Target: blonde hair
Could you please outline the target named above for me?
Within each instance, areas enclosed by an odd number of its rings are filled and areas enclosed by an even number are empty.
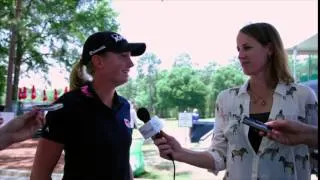
[[[267,23],[254,23],[245,26],[239,31],[253,38],[258,41],[258,42],[264,46],[271,44],[272,50],[273,50],[273,54],[269,58],[271,62],[271,74],[273,79],[277,82],[281,81],[286,83],[287,84],[294,82],[294,79],[291,74],[289,69],[288,62],[288,57],[283,45],[279,32],[271,25]]]
[[[92,81],[92,77],[93,73],[92,66],[91,62],[88,63],[88,65],[83,65],[80,60],[73,65],[73,66],[72,70],[70,74],[70,82],[69,86],[70,90],[73,90],[79,88],[85,84],[87,82]]]

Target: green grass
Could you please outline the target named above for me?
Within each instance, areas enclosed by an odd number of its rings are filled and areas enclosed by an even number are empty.
[[[143,145],[142,145],[141,149],[143,153],[144,159],[144,166],[145,172],[139,175],[139,177],[135,177],[135,179],[152,180],[152,179],[163,180],[173,180],[173,176],[174,170],[172,161],[165,160],[160,157],[157,147],[154,145],[152,140],[144,140],[142,136],[138,130],[133,130],[133,141],[138,140],[143,140]],[[188,136],[187,130],[186,128],[178,127],[178,120],[165,120],[165,126],[164,131],[170,135],[174,136],[174,137],[179,139],[183,146],[185,142],[185,136]],[[175,180],[186,180],[195,179],[194,175],[195,169],[185,168],[181,162],[175,162],[176,167],[176,171]],[[196,177],[197,180],[200,179]],[[194,148],[198,149],[199,147]]]
[[[177,121],[177,118],[166,118],[166,121]]]
[[[135,179],[151,179],[164,180],[168,180],[173,179],[173,170],[169,172],[162,171],[151,169],[145,172],[140,176],[139,177],[135,177]],[[176,173],[175,178],[177,180],[190,180],[190,172],[178,172],[180,173]]]

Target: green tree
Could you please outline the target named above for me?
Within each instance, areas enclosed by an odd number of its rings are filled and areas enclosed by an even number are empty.
[[[219,67],[216,62],[211,62],[205,66],[201,69],[199,70],[199,74],[202,82],[205,84],[209,84],[211,82],[211,78],[213,74],[218,68]]]
[[[110,1],[106,0],[96,1],[87,1],[57,0],[53,1],[31,0],[24,0],[22,6],[22,14],[17,26],[17,43],[14,74],[14,78],[13,99],[16,100],[19,81],[19,77],[30,71],[48,72],[48,68],[55,62],[63,65],[69,70],[74,62],[79,58],[80,48],[88,35],[97,31],[108,30],[117,31],[118,25],[115,19],[117,15],[110,6]],[[9,39],[11,23],[17,23],[13,21],[14,3],[10,0],[0,1],[1,18],[0,16],[0,60],[7,62],[7,56],[6,56]]]
[[[177,108],[178,113],[179,112],[187,110],[191,110],[193,108],[199,109],[201,114],[204,114],[205,104],[205,98],[207,93],[207,89],[203,82],[200,80],[200,76],[192,69],[183,65],[182,67],[174,67],[166,77],[162,79],[157,82],[158,93],[159,103],[162,103],[162,106],[166,106],[168,108]]]
[[[174,62],[173,67],[178,67],[185,66],[191,68],[192,66],[192,61],[191,56],[187,53],[182,53],[180,54],[175,58]]]
[[[127,98],[129,100],[135,101],[135,97],[137,96],[137,83],[133,78],[129,78],[128,82],[121,86],[117,88],[118,93],[122,96]]]
[[[238,86],[239,86],[245,82],[246,76],[236,67],[232,66],[228,65],[230,66],[221,67],[213,74],[212,79],[212,83],[211,83],[209,92],[211,103],[213,108],[211,109],[212,111],[212,115],[214,112],[214,107],[217,96],[221,91],[226,89],[231,88]]]
[[[209,87],[212,82],[212,77],[213,75],[219,67],[215,62],[211,62],[205,66],[201,69],[197,70],[199,71],[200,78],[202,82],[206,85],[207,89],[209,89]],[[204,117],[208,117],[212,116],[212,110],[213,106],[211,102],[213,101],[212,96],[210,96],[210,93],[207,93],[206,97],[205,101],[206,99],[205,113],[201,116]]]
[[[148,108],[154,113],[156,113],[155,109],[157,93],[157,89],[156,85],[158,78],[158,67],[161,63],[161,60],[153,53],[146,53],[138,60],[137,67],[138,77],[139,79],[137,84],[139,84],[139,85],[138,89],[139,93],[138,105],[147,105]],[[146,97],[143,96],[148,96]]]

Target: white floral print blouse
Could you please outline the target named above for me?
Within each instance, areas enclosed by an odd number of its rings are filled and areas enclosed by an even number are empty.
[[[307,180],[311,177],[308,146],[304,145],[290,146],[281,144],[267,138],[263,137],[257,153],[252,147],[248,137],[249,126],[242,123],[242,119],[246,116],[249,116],[249,106],[250,98],[247,91],[248,81],[240,87],[225,90],[218,95],[216,106],[214,135],[212,140],[212,144],[209,151],[215,160],[215,165],[216,169],[212,170],[214,174],[226,169],[225,179],[234,180]],[[287,85],[283,83],[279,83],[276,87],[273,96],[273,103],[269,118],[277,120],[286,119],[296,121],[301,121],[309,124],[318,125],[318,102],[315,93],[308,87],[294,83]]]

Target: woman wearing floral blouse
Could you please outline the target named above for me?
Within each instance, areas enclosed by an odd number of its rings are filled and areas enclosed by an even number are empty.
[[[215,174],[222,170],[226,170],[225,178],[232,180],[262,180],[267,179],[278,180],[305,180],[310,179],[310,163],[309,150],[307,145],[296,145],[292,146],[279,143],[266,137],[260,136],[258,131],[242,123],[243,118],[250,117],[262,121],[262,122],[288,120],[293,121],[300,121],[308,124],[317,125],[318,117],[317,100],[313,91],[308,87],[294,83],[294,80],[289,71],[287,56],[282,41],[278,32],[272,25],[265,23],[254,23],[243,27],[239,32],[237,38],[237,49],[239,53],[238,57],[244,73],[251,78],[241,86],[229,89],[223,91],[218,95],[215,108],[215,126],[213,139],[209,150],[201,152],[189,150],[181,147],[175,138],[164,133],[164,138],[155,139],[155,143],[158,147],[161,157],[168,159],[168,154],[171,154],[175,160],[193,165],[199,167],[207,169]]]

